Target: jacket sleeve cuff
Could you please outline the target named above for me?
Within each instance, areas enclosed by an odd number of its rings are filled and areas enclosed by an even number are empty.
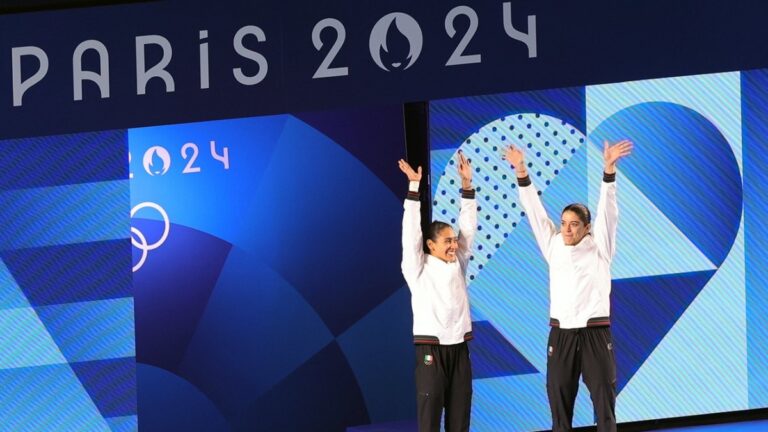
[[[616,178],[616,173],[610,174],[604,172],[603,177],[603,182],[608,183],[610,183],[615,182]]]
[[[518,180],[518,185],[522,187],[530,186],[532,183],[530,178],[531,177],[527,175],[524,177],[516,179]]]
[[[464,190],[466,189],[461,189],[461,197],[465,199],[475,199],[475,191],[474,189]]]
[[[409,189],[407,194],[406,197],[407,200],[418,201],[420,200],[420,195],[419,190],[420,182],[416,181],[410,181],[409,184]]]

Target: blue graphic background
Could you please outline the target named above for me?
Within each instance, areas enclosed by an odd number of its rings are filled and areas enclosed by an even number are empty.
[[[144,264],[135,273],[140,425],[142,430],[226,431],[231,430],[344,430],[347,426],[407,418],[414,416],[410,298],[399,271],[402,206],[406,183],[394,162],[404,155],[402,107],[251,118],[129,130],[131,157],[131,205],[151,201],[163,207],[171,223],[166,242],[148,253]],[[164,223],[159,213],[148,208],[137,211],[131,223],[152,243],[163,235]],[[152,146],[164,146],[172,157],[166,175],[150,175],[143,167],[144,153]],[[192,142],[201,150],[194,164],[201,172],[184,174],[183,144]],[[210,155],[209,141],[215,140],[218,154],[228,147],[229,169]],[[140,258],[140,250],[134,247],[134,265]]]
[[[768,281],[765,270],[768,256],[764,253],[768,238],[768,230],[760,221],[765,220],[768,200],[768,190],[764,187],[765,175],[768,170],[768,159],[765,149],[764,139],[768,130],[768,70],[743,72],[742,77],[743,100],[742,105],[742,115],[744,119],[744,195],[745,209],[744,222],[749,228],[749,235],[745,239],[746,266],[749,270],[746,275],[746,305],[747,339],[748,395],[750,408],[768,406],[768,349],[768,318],[765,313],[768,307]]]
[[[60,430],[149,431],[330,430],[414,418],[410,296],[399,273],[403,180],[393,163],[404,154],[402,108],[392,107],[240,119],[4,141],[0,184],[6,228],[0,237],[0,328],[7,337],[0,340],[0,419],[7,430]],[[555,216],[566,203],[582,200],[594,209],[600,180],[602,139],[632,138],[637,148],[619,169],[620,230],[613,272],[612,314],[619,375],[618,420],[630,421],[767,407],[765,296],[762,244],[764,157],[761,142],[767,118],[766,71],[751,71],[439,101],[431,104],[432,188],[434,217],[456,223],[455,153],[459,147],[473,158],[480,211],[478,246],[469,272],[475,339],[472,343],[474,382],[473,430],[537,430],[550,425],[544,383],[548,306],[547,273],[519,205],[511,170],[500,161],[500,150],[511,141],[523,145],[547,210]],[[157,203],[170,220],[166,240],[150,251],[132,277],[128,271],[143,255],[128,239],[156,242],[166,232],[162,215],[150,207],[129,211],[144,202]],[[585,387],[577,400],[576,425],[590,425],[593,414]],[[143,163],[148,148],[165,147],[171,159],[156,153]],[[182,173],[197,148],[193,173]],[[132,155],[126,173],[125,149]]]
[[[0,429],[10,431],[131,431],[137,429],[137,407],[133,293],[131,283],[129,229],[129,187],[124,156],[128,145],[124,130],[1,141],[3,156],[0,160],[0,218],[5,223],[0,238],[0,404]]]
[[[518,203],[513,171],[500,159],[503,148],[513,142],[524,149],[529,170],[550,216],[556,218],[567,203],[581,200],[595,210],[602,168],[602,141],[629,138],[636,144],[632,155],[620,164],[618,177],[620,216],[617,256],[613,263],[612,316],[618,372],[617,420],[624,422],[765,407],[765,367],[758,347],[765,346],[766,334],[756,307],[766,297],[761,266],[746,266],[745,239],[744,209],[752,209],[759,216],[764,210],[758,199],[750,205],[744,182],[742,155],[742,134],[758,129],[766,107],[760,86],[765,73],[750,72],[695,76],[566,89],[445,100],[431,103],[433,211],[436,217],[452,223],[455,218],[453,182],[457,181],[452,159],[459,148],[472,157],[480,208],[479,241],[469,273],[473,318],[495,329],[534,369],[533,373],[508,368],[505,373],[476,377],[472,430],[532,430],[549,428],[550,421],[545,389],[547,319],[549,315],[547,270]],[[592,406],[583,383],[577,401],[574,425],[592,425]]]

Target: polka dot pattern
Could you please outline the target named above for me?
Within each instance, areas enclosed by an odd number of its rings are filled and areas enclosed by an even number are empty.
[[[556,118],[536,113],[525,113],[502,117],[487,124],[464,140],[459,149],[471,160],[474,169],[473,178],[478,206],[478,224],[473,253],[467,272],[470,281],[474,281],[481,271],[493,257],[494,253],[503,246],[505,240],[525,216],[519,201],[514,171],[506,161],[502,160],[503,151],[512,143],[525,152],[529,176],[541,194],[567,166],[568,161],[586,143],[586,137],[576,127]],[[460,179],[454,161],[458,157],[454,154],[443,171],[439,177],[434,200],[433,214],[440,220],[456,221],[459,213]]]

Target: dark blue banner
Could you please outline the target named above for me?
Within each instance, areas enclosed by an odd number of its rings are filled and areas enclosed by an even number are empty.
[[[768,37],[763,21],[768,6],[758,1],[725,2],[677,1],[616,2],[605,0],[582,3],[485,0],[468,3],[455,1],[317,2],[254,2],[242,0],[226,2],[167,1],[0,16],[0,138],[129,127],[323,109],[372,103],[395,103],[507,91],[559,87],[701,73],[752,69],[766,66],[766,54],[753,43]]]

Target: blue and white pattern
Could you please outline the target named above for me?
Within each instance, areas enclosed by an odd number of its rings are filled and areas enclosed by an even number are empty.
[[[512,143],[524,150],[529,172],[554,223],[563,207],[572,202],[584,202],[595,212],[602,169],[602,142],[629,138],[636,144],[632,155],[620,163],[618,177],[620,218],[617,255],[613,264],[612,317],[619,377],[617,411],[620,422],[748,409],[764,405],[749,403],[761,393],[749,385],[762,375],[754,370],[748,380],[749,363],[760,360],[747,352],[747,333],[766,335],[746,317],[747,273],[745,247],[742,142],[742,75],[734,73],[615,84],[574,89],[440,101],[432,104],[433,218],[455,223],[456,152],[460,150],[472,159],[479,211],[477,248],[469,273],[473,317],[482,317],[540,372],[523,375],[513,372],[475,381],[473,430],[530,430],[550,427],[545,388],[548,287],[547,269],[519,207],[514,171],[500,158],[504,147]],[[580,389],[574,424],[592,425],[592,409],[586,388]],[[486,114],[496,107],[497,119],[474,117],[468,106]],[[540,401],[532,407],[526,401]]]
[[[127,150],[127,137],[123,130],[3,141],[0,145],[3,155],[0,172],[0,217],[5,223],[0,239],[0,429],[6,431],[90,431],[121,432],[138,430],[137,412],[134,313],[128,233],[129,187],[124,156]]]

